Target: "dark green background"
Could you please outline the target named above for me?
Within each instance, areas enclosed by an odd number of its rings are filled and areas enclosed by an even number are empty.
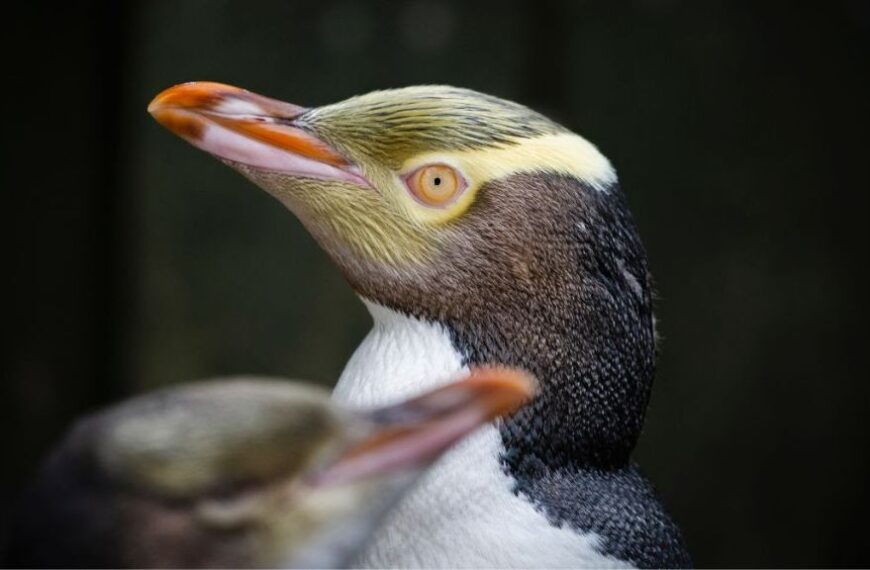
[[[327,2],[164,0],[120,4],[96,1],[15,8],[5,18],[2,197],[10,250],[4,267],[7,355],[4,359],[2,494],[5,513],[42,454],[74,416],[146,388],[206,376],[256,371],[332,383],[369,325],[365,311],[322,252],[286,210],[242,178],[163,130],[144,111],[151,96],[173,83],[198,79],[220,80],[311,107],[381,87],[447,82],[521,101],[550,114],[596,143],[615,162],[647,247],[660,294],[658,317],[663,339],[658,380],[637,457],[661,490],[700,566],[867,565],[868,403],[866,282],[868,47],[869,9],[863,1],[814,3],[651,0],[628,2],[499,1]]]

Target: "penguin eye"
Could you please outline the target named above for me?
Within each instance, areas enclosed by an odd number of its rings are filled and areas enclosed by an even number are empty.
[[[405,178],[405,183],[412,194],[417,200],[425,205],[435,207],[444,207],[454,200],[467,185],[463,176],[453,168],[444,164],[433,164],[418,168]]]

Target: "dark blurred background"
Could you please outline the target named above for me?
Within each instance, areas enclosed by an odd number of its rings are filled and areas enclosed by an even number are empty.
[[[378,88],[448,82],[520,101],[555,117],[596,143],[615,162],[647,247],[660,293],[658,316],[663,339],[658,378],[637,458],[663,493],[700,566],[870,566],[867,542],[870,389],[867,371],[867,89],[870,4],[862,1],[821,3],[652,0],[622,2],[416,0],[403,2],[320,1],[141,1],[124,3],[91,1],[5,8],[3,208],[11,236],[4,273],[7,351],[2,382],[2,519],[46,449],[77,415],[149,388],[204,376],[254,372],[332,383],[369,326],[368,315],[326,257],[285,208],[236,174],[159,127],[144,111],[149,99],[164,87],[187,80],[214,79],[312,107]]]

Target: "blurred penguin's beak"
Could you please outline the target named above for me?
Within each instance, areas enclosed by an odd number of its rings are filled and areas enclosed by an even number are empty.
[[[352,445],[329,464],[313,474],[310,482],[315,486],[341,484],[377,475],[426,467],[450,447],[482,425],[516,410],[534,395],[536,383],[530,375],[515,369],[503,368],[475,368],[466,378],[399,404],[366,412],[365,416],[375,427],[363,440]]]

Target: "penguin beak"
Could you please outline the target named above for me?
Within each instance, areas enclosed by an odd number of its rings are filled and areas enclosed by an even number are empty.
[[[373,476],[426,467],[449,448],[482,425],[516,410],[534,395],[537,382],[529,375],[516,369],[480,367],[472,370],[466,378],[402,403],[368,412],[364,414],[374,427],[371,433],[351,446],[326,466],[313,474],[309,482],[314,486],[344,484]]]
[[[297,120],[309,109],[259,95],[237,87],[213,82],[190,82],[168,88],[155,97],[148,106],[148,111],[160,124],[195,146],[227,162],[304,177],[343,181],[370,187],[359,168],[326,143],[303,128]]]

